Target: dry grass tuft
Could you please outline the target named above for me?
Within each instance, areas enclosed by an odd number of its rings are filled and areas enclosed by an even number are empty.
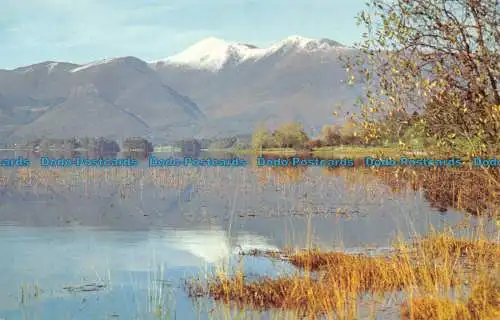
[[[190,297],[203,294],[207,294],[216,301],[221,301],[228,304],[233,303],[240,308],[249,308],[261,311],[272,309],[283,310],[294,310],[313,318],[318,315],[332,311],[341,312],[348,310],[354,311],[356,307],[356,296],[347,291],[333,290],[329,283],[315,280],[312,276],[296,277],[280,277],[275,279],[264,277],[254,281],[247,281],[241,273],[237,273],[235,276],[229,277],[220,274],[210,281],[207,286],[203,288],[192,284],[187,287]]]
[[[435,233],[435,232],[428,236],[415,241],[414,245],[418,253],[425,256],[429,259],[452,259],[465,258],[470,264],[477,265],[483,262],[490,264],[498,263],[500,260],[500,243],[489,240],[482,236],[480,236],[474,239],[464,239],[456,238],[448,232]]]
[[[425,297],[413,298],[402,305],[402,319],[421,320],[433,319],[442,320],[492,320],[500,318],[500,283],[498,277],[488,277],[488,278],[478,282],[472,286],[472,293],[466,302],[453,301],[449,299],[436,297]]]
[[[288,310],[298,310],[308,315],[334,314],[341,318],[355,318],[359,307],[359,301],[366,293],[377,294],[400,292],[406,297],[425,296],[425,298],[412,298],[402,306],[402,315],[408,319],[493,319],[498,315],[499,291],[499,244],[481,238],[472,240],[455,238],[447,232],[432,234],[415,242],[413,246],[402,244],[391,256],[370,256],[361,254],[353,255],[340,252],[324,252],[317,249],[288,252],[281,255],[255,252],[254,255],[262,254],[275,258],[284,258],[302,271],[292,274],[275,278],[265,277],[248,281],[240,271],[233,276],[221,273],[209,280],[206,286],[190,285],[190,296],[203,295],[207,294],[215,300],[235,304],[240,307],[261,310],[273,309]],[[466,302],[448,299],[445,293],[458,292],[460,296],[466,296]],[[476,267],[475,272],[470,273],[470,267],[464,264],[465,260]]]
[[[473,285],[471,295],[466,305],[473,318],[476,319],[487,320],[500,319],[500,270],[497,266],[493,271],[492,275],[484,278]]]
[[[472,215],[483,216],[500,217],[500,175],[499,171],[494,169],[482,170],[475,168],[432,168],[428,169],[388,168],[378,168],[371,171],[385,184],[391,187],[394,192],[398,192],[408,187],[414,190],[422,190],[425,197],[431,205],[443,211],[450,207],[465,211]]]
[[[473,318],[463,303],[456,303],[448,299],[428,297],[424,297],[422,298],[414,298],[403,304],[402,309],[402,318],[412,320],[427,320],[431,319],[440,320],[464,320]]]
[[[323,252],[315,250],[309,250],[300,252],[290,256],[291,263],[297,267],[312,271],[321,271],[320,276],[322,281],[327,281],[338,289],[361,293],[366,292],[384,292],[404,289],[416,286],[422,286],[426,290],[431,290],[437,285],[445,285],[451,288],[458,283],[454,280],[459,270],[451,263],[442,264],[438,269],[432,261],[426,260],[417,261],[408,253],[399,252],[395,255],[386,257],[382,256],[351,255],[339,252]]]

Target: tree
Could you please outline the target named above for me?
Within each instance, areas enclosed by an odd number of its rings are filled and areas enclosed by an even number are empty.
[[[41,152],[48,152],[50,146],[50,142],[46,139],[41,139],[39,145],[38,145],[40,153]]]
[[[341,135],[345,137],[350,136],[357,136],[358,134],[358,125],[356,121],[354,119],[350,118],[346,120],[340,130]]]
[[[153,150],[153,146],[151,142],[150,142],[146,139],[139,137],[130,137],[132,138],[127,138],[123,143],[123,149],[129,151],[142,151],[146,153],[152,152]]]
[[[73,150],[79,147],[79,143],[77,139],[78,138],[72,138],[68,139],[61,139],[62,149],[67,150]]]
[[[345,144],[351,145],[354,144],[361,144],[361,140],[359,132],[359,127],[356,121],[352,119],[347,119],[343,125],[325,125],[322,129],[321,138],[327,146],[333,146]]]
[[[319,148],[321,148],[324,144],[321,140],[317,139],[313,140],[310,140],[307,145],[308,149],[309,150],[313,150]]]
[[[116,141],[107,139],[103,137],[100,137],[95,140],[94,148],[95,148],[93,151],[103,155],[108,154],[114,154],[120,152],[120,148],[117,142]]]
[[[81,147],[85,149],[88,149],[90,142],[90,138],[86,136],[84,137],[79,138],[79,142]]]
[[[271,133],[264,125],[260,125],[255,131],[253,135],[252,136],[252,147],[255,149],[260,149],[269,147],[269,143],[272,137]]]
[[[496,154],[500,149],[500,17],[498,0],[395,0],[390,2],[382,0],[369,0],[367,9],[359,14],[358,23],[367,27],[363,42],[357,45],[361,52],[357,59],[348,58],[344,60],[348,69],[350,83],[361,83],[365,85],[365,95],[359,102],[362,125],[369,133],[367,139],[378,139],[384,129],[378,126],[382,115],[398,112],[420,110],[421,121],[425,127],[425,134],[433,137],[440,145],[453,148],[458,140],[477,144],[481,152],[489,151]]]
[[[384,116],[382,121],[379,124],[380,137],[379,140],[384,144],[399,143],[404,135],[406,131],[410,126],[412,116],[405,112],[400,110],[396,110],[391,112]]]
[[[301,125],[297,123],[288,123],[281,126],[276,130],[275,129],[274,135],[276,142],[279,147],[286,148],[295,148],[297,149],[304,148],[309,140],[308,136]]]
[[[340,145],[341,143],[341,132],[339,127],[335,125],[325,125],[322,127],[321,134],[321,138],[326,146],[331,146]]]
[[[297,149],[306,148],[309,138],[300,124],[296,123],[288,123],[281,126],[273,132],[271,132],[263,125],[259,126],[252,136],[252,145],[254,149],[260,149],[277,147],[278,148],[293,148]]]

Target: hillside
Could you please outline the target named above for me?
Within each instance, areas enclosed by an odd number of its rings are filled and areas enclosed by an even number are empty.
[[[78,135],[107,136],[119,139],[133,135],[149,136],[155,142],[193,137],[226,136],[250,132],[263,121],[274,127],[286,121],[300,121],[308,130],[319,129],[324,123],[335,121],[331,115],[337,103],[351,106],[358,92],[344,84],[345,72],[338,59],[340,55],[354,55],[355,51],[331,40],[291,36],[267,48],[259,48],[254,45],[231,43],[215,38],[208,38],[169,58],[149,63],[134,57],[124,57],[97,61],[85,65],[48,61],[11,70],[0,70],[0,139],[11,141],[37,136],[56,138]]]

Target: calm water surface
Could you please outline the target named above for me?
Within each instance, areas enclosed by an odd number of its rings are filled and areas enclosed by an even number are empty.
[[[173,169],[153,170],[142,164],[136,175],[116,173],[89,181],[75,173],[63,175],[42,185],[29,175],[23,184],[14,183],[15,170],[3,170],[0,194],[0,319],[158,319],[160,313],[174,315],[179,319],[208,318],[212,305],[206,300],[198,306],[186,296],[184,286],[185,280],[239,264],[238,252],[254,249],[276,250],[286,246],[305,247],[312,243],[319,247],[352,251],[367,250],[385,250],[397,234],[406,238],[428,232],[430,226],[440,229],[461,222],[463,215],[452,210],[443,213],[431,207],[421,193],[407,190],[395,194],[375,177],[348,169],[327,172],[319,167],[303,170],[277,170],[246,168]],[[248,275],[275,275],[292,270],[286,263],[245,256],[244,267]]]

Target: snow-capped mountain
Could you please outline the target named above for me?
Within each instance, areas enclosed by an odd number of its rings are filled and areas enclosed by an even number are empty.
[[[304,53],[308,53],[312,54],[319,51],[326,51],[336,49],[346,49],[346,47],[338,42],[328,39],[324,38],[320,39],[314,39],[296,35],[286,38],[278,43],[274,44],[266,50],[268,54],[272,54],[279,51],[284,50],[299,50]]]
[[[207,41],[203,41],[172,57],[150,64],[162,77],[164,81],[201,105],[205,113],[209,116],[202,133],[208,135],[216,135],[222,132],[242,133],[252,131],[256,123],[266,122],[273,126],[287,121],[298,121],[308,128],[320,126],[326,122],[333,122],[332,112],[337,103],[342,103],[349,109],[360,92],[344,83],[346,76],[345,69],[339,60],[340,56],[356,54],[355,50],[330,39],[314,39],[298,36],[290,36],[266,48],[227,42],[212,38]],[[205,44],[218,44],[209,46]]]
[[[203,69],[213,71],[218,71],[228,65],[235,65],[249,61],[255,61],[280,52],[289,52],[295,50],[310,54],[320,51],[327,51],[333,49],[346,48],[336,41],[325,39],[314,39],[295,35],[288,37],[283,40],[276,43],[267,48],[260,48],[254,45],[228,42],[219,38],[211,37],[205,39],[193,45],[187,49],[175,55],[162,60],[152,62],[153,67],[168,65],[174,65],[187,67],[195,69]]]
[[[238,63],[248,59],[257,59],[265,53],[265,50],[252,45],[235,43],[230,43],[218,38],[210,37],[195,44],[184,51],[168,58],[163,60],[156,61],[156,63],[161,64],[183,65],[198,68],[216,71],[220,69],[227,63]]]
[[[133,57],[121,57],[90,63],[82,66],[53,62],[48,62],[8,71],[0,72],[0,124],[3,128],[13,124],[17,125],[3,132],[10,132],[11,139],[32,138],[39,136],[54,137],[83,136],[106,136],[121,139],[130,135],[139,136],[154,135],[160,137],[173,131],[189,133],[193,130],[191,126],[204,118],[204,114],[195,103],[164,83],[158,73],[143,60]]]
[[[100,60],[82,65],[64,62],[48,61],[11,70],[0,70],[0,140],[44,136],[48,137],[89,136],[102,135],[120,137],[149,134],[166,139],[176,139],[195,136],[223,136],[251,132],[258,123],[266,122],[273,126],[290,121],[299,121],[307,128],[316,128],[335,120],[331,116],[336,104],[343,103],[350,107],[360,91],[344,85],[345,71],[338,59],[341,55],[350,55],[357,52],[330,39],[313,39],[300,36],[290,36],[263,49],[251,44],[227,41],[211,37],[201,41],[181,52],[165,59],[149,63],[135,57],[119,57]]]

